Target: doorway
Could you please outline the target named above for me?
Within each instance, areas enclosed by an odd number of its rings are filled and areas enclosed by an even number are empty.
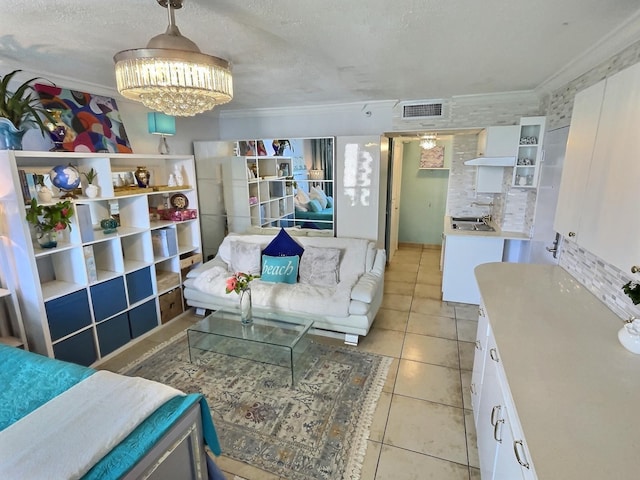
[[[388,216],[386,242],[388,258],[392,258],[400,243],[410,243],[424,245],[441,245],[446,207],[449,173],[453,151],[453,135],[439,135],[435,144],[443,155],[442,166],[425,168],[421,163],[425,151],[420,144],[420,137],[414,133],[393,138],[389,157],[390,163],[388,184],[387,207]]]

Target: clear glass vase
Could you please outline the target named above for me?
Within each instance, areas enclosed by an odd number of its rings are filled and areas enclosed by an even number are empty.
[[[246,289],[241,291],[239,295],[240,297],[240,309],[241,321],[243,325],[248,325],[252,323],[252,309],[251,290],[248,286]]]
[[[38,232],[36,235],[37,241],[40,247],[44,249],[57,247],[58,236],[58,232],[53,230],[49,231],[43,232]]]

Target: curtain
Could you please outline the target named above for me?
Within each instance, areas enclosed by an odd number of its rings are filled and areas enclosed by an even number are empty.
[[[333,171],[334,167],[333,160],[333,138],[324,138],[322,139],[312,139],[311,144],[313,156],[312,165],[312,169],[320,169],[324,171],[324,179],[330,181],[324,183],[323,191],[325,191],[326,195],[333,196],[333,183],[334,175]]]

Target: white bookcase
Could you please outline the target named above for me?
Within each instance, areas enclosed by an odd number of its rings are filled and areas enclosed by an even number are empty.
[[[269,226],[286,227],[293,225],[294,203],[293,199],[295,194],[291,180],[287,178],[287,172],[292,172],[292,162],[290,157],[272,157],[252,156],[250,157],[226,157],[222,164],[225,205],[227,209],[227,218],[229,230],[233,232],[245,232],[249,226],[256,226],[265,227]]]
[[[3,216],[3,237],[11,239],[2,245],[3,253],[8,260],[16,297],[19,304],[29,349],[48,356],[90,365],[160,325],[163,320],[163,295],[173,295],[182,287],[181,267],[192,258],[201,258],[200,228],[197,215],[180,215],[180,219],[164,220],[157,214],[169,207],[172,196],[177,194],[187,199],[189,210],[198,210],[193,156],[54,152],[0,151],[0,173],[3,178],[0,200]],[[100,191],[98,198],[79,197],[73,200],[75,210],[70,231],[66,230],[56,249],[43,249],[34,243],[31,229],[25,220],[26,209],[18,171],[46,173],[54,166],[72,163],[81,173],[93,168],[98,172],[97,181]],[[149,188],[116,189],[112,181],[114,173],[135,171],[138,166],[144,166],[152,173]],[[170,189],[166,186],[169,175],[178,166],[185,175],[185,186]],[[174,247],[163,254],[154,254],[153,237],[160,233]],[[115,233],[104,233],[99,226],[101,220],[112,216],[120,221]],[[81,211],[86,219],[81,228]]]

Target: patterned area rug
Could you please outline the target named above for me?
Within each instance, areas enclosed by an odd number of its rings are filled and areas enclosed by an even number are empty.
[[[306,351],[308,367],[294,388],[290,388],[290,373],[288,369],[212,353],[203,354],[194,364],[190,363],[186,336],[183,332],[119,372],[134,376],[140,376],[167,384],[186,392],[201,392],[206,396],[221,442],[223,454],[290,480],[331,479],[357,480],[360,476],[372,419],[391,362],[389,358],[345,348],[311,343]]]

